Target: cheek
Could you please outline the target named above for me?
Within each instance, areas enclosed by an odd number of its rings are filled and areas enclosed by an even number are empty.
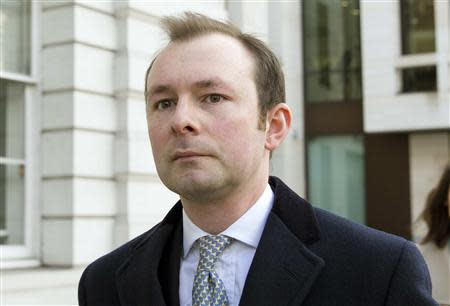
[[[149,127],[148,132],[151,145],[151,148],[153,153],[153,157],[156,159],[158,158],[164,146],[164,136],[160,129],[156,128]]]
[[[221,152],[228,152],[228,157],[236,161],[239,160],[244,160],[255,154],[258,146],[264,147],[264,136],[256,127],[256,122],[253,127],[254,120],[249,120],[248,117],[243,119],[227,123],[216,121],[211,130],[214,134],[214,138],[218,140]]]

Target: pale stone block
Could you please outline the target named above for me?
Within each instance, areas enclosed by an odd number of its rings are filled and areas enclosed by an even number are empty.
[[[105,96],[76,91],[49,93],[42,96],[42,125],[43,129],[81,128],[112,132],[116,130],[116,111],[115,102],[113,98]]]
[[[74,119],[74,126],[78,127],[112,132],[116,130],[117,126],[117,118],[116,103],[114,99],[110,97],[82,92],[76,91],[72,94],[75,102]]]
[[[115,50],[117,46],[115,27],[115,20],[114,16],[109,15],[88,9],[84,7],[76,6],[74,12],[75,38],[77,42],[81,42],[101,47],[106,49]],[[88,3],[96,3],[101,1],[83,1],[83,4]]]
[[[119,133],[116,134],[115,143],[115,170],[116,174],[121,175],[126,173],[143,174],[156,173],[154,162],[152,156],[150,144],[147,129],[145,105],[144,99],[141,100],[132,98],[119,99],[118,112],[120,115],[118,119],[118,127]]]
[[[364,104],[366,108],[368,97],[374,100],[376,95],[379,98],[384,95],[395,96],[400,90],[399,70],[395,69],[395,64],[401,52],[401,40],[399,22],[399,4],[395,1],[386,1],[382,2],[370,1],[362,1],[361,4],[361,37],[362,65],[363,69],[362,73],[364,88]],[[380,20],[384,26],[380,27]]]
[[[44,92],[48,91],[72,88],[74,83],[74,77],[75,73],[73,60],[74,56],[74,50],[72,45],[60,45],[62,46],[47,47],[42,50],[42,63],[46,63],[42,67],[42,88]]]
[[[144,233],[163,220],[160,218],[156,216],[147,216],[144,218],[137,216],[133,219],[133,223],[129,225],[129,236],[128,240],[130,240]]]
[[[116,246],[138,235],[149,229],[157,223],[160,222],[170,209],[179,199],[178,195],[170,191],[159,181],[138,180],[129,177],[126,181],[122,180],[118,182],[118,207],[116,233]]]
[[[74,192],[73,187],[73,179],[57,179],[45,180],[45,178],[42,182],[42,215],[46,217],[51,216],[69,216],[73,215]]]
[[[141,93],[143,98],[145,83],[145,78],[146,72],[154,56],[150,54],[146,55],[128,54],[122,53],[116,57],[116,71],[120,71],[120,73],[115,73],[114,78],[115,82],[115,86],[116,92],[121,92],[125,91],[130,90]]]
[[[74,214],[77,216],[114,216],[116,212],[116,183],[112,180],[84,179],[78,178],[74,180],[74,198],[75,202],[74,209]]]
[[[166,214],[179,198],[179,196],[168,190],[161,182],[150,182],[134,180],[128,182],[127,187],[127,197],[129,205],[128,214],[134,216],[152,215],[161,218]]]
[[[147,54],[152,56],[159,50],[165,46],[167,42],[167,38],[159,26],[151,23],[145,22],[141,19],[129,18],[120,22],[123,24],[124,35],[121,40],[121,44],[120,49],[125,49],[129,50],[128,53]]]
[[[50,10],[45,10],[42,14],[42,37],[43,45],[73,41],[74,37],[74,12],[73,7],[69,6],[63,6]]]
[[[119,131],[138,132],[143,132],[147,133],[147,127],[146,112],[145,99],[143,94],[141,99],[133,98],[118,99],[118,112],[120,115],[117,123]]]
[[[137,134],[130,139],[128,148],[129,152],[128,154],[129,158],[129,165],[128,172],[135,174],[157,174],[156,168],[153,157],[150,144],[147,134]]]
[[[214,18],[222,18],[226,17],[225,3],[226,2],[222,0],[218,1],[200,1],[202,0],[192,1],[173,0],[167,1],[149,1],[133,0],[129,0],[128,3],[129,8],[139,11],[146,14],[162,16],[169,15],[179,14],[185,11],[192,11],[205,14]]]
[[[115,149],[115,171],[116,175],[127,175],[125,174],[144,175],[155,174],[157,173],[152,154],[150,143],[146,132],[133,132],[129,133],[122,133],[116,138]]]
[[[57,269],[53,267],[39,267],[41,268],[22,269],[24,268],[8,271],[2,270],[2,283],[1,289],[2,305],[77,305],[77,289],[79,280],[84,269],[80,268],[73,269],[61,268]]]
[[[73,239],[73,265],[80,265],[89,263],[112,250],[113,248],[114,218],[93,218],[76,218],[73,222],[73,230],[74,234]]]
[[[42,214],[47,217],[68,216],[114,216],[116,208],[115,196],[116,198],[115,182],[111,180],[105,180],[78,178],[73,179],[60,179],[44,180],[42,184],[43,188],[42,198],[43,208]]]
[[[448,118],[449,110],[449,103],[439,99],[443,99],[434,93],[416,93],[412,94],[406,94],[394,96],[373,96],[364,99],[364,131],[369,132],[400,131],[416,130],[439,129],[447,129],[450,127]]]
[[[114,138],[112,134],[100,133],[88,131],[73,130],[73,131],[48,132],[43,134],[43,177],[68,176],[73,176],[102,177],[109,178],[113,176],[113,148]]]
[[[41,6],[44,10],[47,9],[52,9],[56,7],[65,6],[71,5],[70,4],[74,1],[72,0],[60,0],[56,1],[52,0],[40,0],[39,2]]]
[[[268,20],[269,14],[268,8],[269,6],[268,2],[264,1],[258,2],[253,2],[241,1],[242,9],[242,14],[243,18],[242,23],[238,25],[242,31],[246,33],[251,33],[256,36],[263,41],[268,42],[269,40],[268,36],[269,30],[269,24]]]
[[[95,9],[109,14],[113,14],[114,12],[114,3],[115,1],[108,0],[104,1],[81,0],[70,0],[72,1],[77,4],[78,4]]]
[[[127,92],[129,87],[129,72],[128,55],[125,53],[121,52],[116,54],[115,59],[115,66],[113,78],[116,95],[120,95],[119,93]],[[141,82],[144,84],[144,81]],[[143,88],[140,89],[143,91]]]
[[[376,96],[395,96],[400,90],[400,86],[401,86],[399,77],[398,72],[395,68],[393,62],[388,62],[384,60],[374,60],[366,65],[363,69],[363,78],[364,90],[363,94],[364,98],[363,101],[365,104],[365,99],[370,98]]]
[[[66,6],[70,6],[72,7],[77,4],[81,6],[89,7],[93,9],[101,11],[108,14],[114,14],[114,1],[106,0],[102,1],[82,0],[39,0],[40,5],[42,6],[44,10],[54,9],[58,7]],[[125,2],[124,0],[120,2]]]
[[[136,91],[142,92],[143,94],[145,87],[145,78],[146,72],[154,56],[150,55],[145,57],[141,57],[133,56],[129,57],[129,89]]]
[[[88,46],[78,44],[74,44],[74,52],[75,56],[73,60],[75,65],[75,71],[74,84],[77,89],[84,90],[107,95],[112,95],[114,91],[113,88],[114,54],[113,52]]]
[[[66,219],[43,219],[41,225],[42,223],[42,261],[44,265],[65,266],[71,266],[73,262],[73,251],[74,245],[72,220],[68,218]]]
[[[77,176],[111,178],[113,175],[113,156],[114,138],[113,134],[99,133],[87,131],[76,130],[73,132],[74,142],[74,154],[73,158],[74,168],[73,174]]]
[[[73,136],[71,131],[59,131],[57,132],[46,132],[42,134],[42,177],[69,176],[73,174]]]
[[[73,92],[66,91],[68,92],[47,93],[42,96],[42,129],[69,128],[74,126],[74,109]]]

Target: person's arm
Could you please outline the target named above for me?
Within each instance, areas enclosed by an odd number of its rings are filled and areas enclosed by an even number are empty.
[[[406,305],[429,306],[438,306],[437,302],[433,299],[431,294],[432,290],[432,286],[430,276],[425,262],[421,254],[414,244],[406,240],[401,254],[399,258],[394,272],[391,279],[388,293],[384,304],[390,306]]]

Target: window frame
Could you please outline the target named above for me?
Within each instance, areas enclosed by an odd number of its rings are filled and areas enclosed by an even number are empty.
[[[439,83],[438,60],[438,29],[437,12],[438,8],[435,0],[430,0],[433,2],[434,18],[435,52],[419,53],[403,53],[403,27],[402,25],[403,21],[401,0],[397,0],[398,29],[397,33],[400,44],[398,51],[398,56],[394,64],[397,82],[397,95],[410,95],[428,93],[435,93],[439,91]],[[409,91],[407,92],[403,91],[403,70],[405,69],[425,67],[426,66],[436,66],[436,90],[430,91]]]
[[[40,21],[40,4],[34,1],[30,1],[30,19],[30,44],[31,48],[30,53],[30,74],[23,74],[4,71],[0,71],[0,78],[4,80],[20,83],[24,85],[24,144],[25,150],[23,159],[3,158],[3,162],[8,160],[14,164],[18,163],[25,165],[24,188],[24,209],[25,213],[24,218],[24,243],[15,245],[1,245],[1,259],[0,263],[2,269],[39,266],[40,262],[39,256],[40,236],[40,211],[39,207],[40,193],[40,162],[40,151],[39,147],[40,141],[40,89],[38,80],[39,70],[39,63]]]

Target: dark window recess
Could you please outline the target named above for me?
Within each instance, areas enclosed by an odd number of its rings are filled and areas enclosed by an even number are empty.
[[[402,70],[402,92],[406,93],[411,92],[436,91],[437,87],[436,67],[434,66],[427,66],[425,67],[419,67],[407,68]]]

